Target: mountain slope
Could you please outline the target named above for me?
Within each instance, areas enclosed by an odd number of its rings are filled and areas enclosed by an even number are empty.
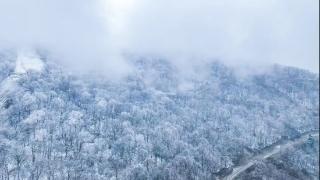
[[[15,87],[10,88],[10,93],[4,92],[5,85],[15,74],[15,59],[3,54],[0,60],[1,97],[6,100],[0,107],[0,177],[27,179],[154,179],[215,179],[222,170],[240,162],[244,158],[276,142],[282,138],[293,138],[304,132],[318,129],[319,100],[319,76],[302,70],[289,67],[275,66],[267,73],[240,78],[233,69],[218,62],[208,64],[209,70],[205,78],[190,78],[182,84],[175,67],[166,60],[152,59],[139,59],[132,61],[138,70],[120,82],[110,81],[98,76],[81,76],[71,75],[52,62],[46,61],[41,71],[29,70],[19,75]]]

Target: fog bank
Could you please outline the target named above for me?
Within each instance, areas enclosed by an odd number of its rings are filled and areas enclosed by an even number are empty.
[[[143,56],[159,56],[164,57],[182,69],[189,69],[194,66],[199,66],[209,59],[219,60],[234,66],[250,65],[258,67],[262,65],[275,63],[294,66],[318,72],[319,62],[319,2],[312,0],[259,0],[241,0],[237,1],[227,0],[222,1],[216,0],[156,0],[152,1],[144,0],[53,0],[0,0],[0,48],[40,48],[45,49],[53,56],[73,68],[81,70],[97,70],[105,72],[108,76],[116,76],[125,74],[132,70],[123,55],[128,54]]]

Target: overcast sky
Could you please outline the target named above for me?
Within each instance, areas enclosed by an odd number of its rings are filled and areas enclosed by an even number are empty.
[[[131,70],[121,57],[123,53],[168,57],[173,63],[194,65],[201,62],[200,59],[207,58],[217,59],[233,65],[251,64],[256,65],[275,63],[294,66],[318,72],[319,62],[319,0],[313,0],[162,0],[0,0],[0,48],[44,48],[51,52],[64,61],[73,64],[81,64],[85,67],[99,63],[100,67],[112,73],[122,73]]]

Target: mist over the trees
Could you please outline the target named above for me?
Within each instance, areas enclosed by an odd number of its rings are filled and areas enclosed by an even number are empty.
[[[61,61],[73,68],[85,70],[102,70],[109,76],[114,76],[126,74],[132,70],[127,60],[127,55],[161,57],[167,59],[173,63],[190,69],[195,65],[202,65],[204,60],[212,59],[219,60],[232,65],[247,65],[256,66],[273,63],[296,66],[310,70],[314,72],[318,71],[319,45],[318,1],[310,0],[303,1],[297,0],[274,1],[266,0],[257,1],[251,0],[242,0],[238,1],[184,0],[171,1],[167,0],[150,1],[144,0],[72,0],[68,1],[60,0],[51,1],[47,0],[42,1],[34,0],[0,0],[0,48],[23,48],[44,49]]]
[[[318,72],[319,58],[319,0],[0,0],[0,180],[178,180],[255,179],[279,179],[306,180],[319,179],[319,76]]]

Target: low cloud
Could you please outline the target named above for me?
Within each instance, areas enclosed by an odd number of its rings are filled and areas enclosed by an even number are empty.
[[[314,0],[259,0],[241,0],[237,1],[229,0],[156,0],[152,1],[146,0],[53,0],[0,0],[0,48],[42,48],[48,50],[51,54],[71,67],[78,69],[101,70],[111,76],[127,74],[131,69],[122,54],[131,54],[143,56],[158,56],[165,57],[182,69],[189,69],[194,66],[198,67],[205,61],[209,59],[218,59],[234,66],[248,64],[253,66],[258,65],[275,63],[300,67],[317,72],[319,63],[319,2]]]
[[[0,20],[1,24],[0,33],[0,47],[4,48],[25,49],[43,49],[49,53],[53,58],[63,63],[74,70],[102,71],[108,75],[120,75],[129,72],[129,67],[120,56],[119,49],[113,45],[115,41],[110,33],[110,28],[107,22],[105,9],[102,5],[102,1],[96,0],[53,0],[30,0],[26,1],[20,0],[0,0]]]
[[[318,1],[310,0],[303,1],[299,0],[286,0],[282,1],[272,0],[242,0],[238,1],[228,0],[221,1],[215,0],[193,0],[175,1],[165,0],[157,1],[137,0],[138,4],[134,13],[128,18],[127,35],[128,47],[126,48],[134,53],[153,53],[163,55],[219,59],[233,65],[246,63],[258,65],[272,63],[276,63],[296,66],[310,70],[317,71],[319,54],[318,49],[319,46]]]

